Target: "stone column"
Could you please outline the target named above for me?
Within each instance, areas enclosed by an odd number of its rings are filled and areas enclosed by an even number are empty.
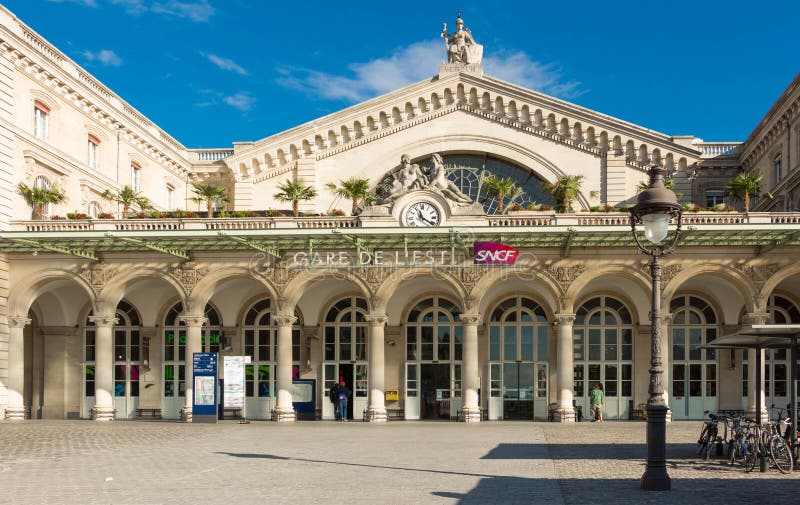
[[[761,405],[762,419],[768,419],[768,412],[765,405],[765,372],[764,368],[765,362],[765,350],[747,349],[748,363],[748,395],[746,415],[751,418],[756,418],[757,400],[757,395],[760,395]],[[742,322],[742,326],[748,326],[766,324],[770,314],[764,313],[750,313],[745,315]],[[756,371],[756,358],[757,352],[761,352],[761,383],[757,385]]]
[[[480,318],[480,314],[461,314],[463,333],[462,384],[462,395],[461,420],[465,422],[481,422],[480,407],[478,403],[479,374],[478,351],[478,322]]]
[[[114,360],[113,347],[113,326],[119,321],[114,315],[107,316],[90,316],[89,320],[94,323],[96,329],[95,342],[95,396],[94,417],[95,421],[109,421],[114,419],[115,415],[113,403],[114,389],[114,371],[113,364]]]
[[[384,314],[371,314],[366,316],[369,326],[369,337],[368,344],[369,354],[368,371],[369,393],[369,401],[366,419],[370,422],[387,422],[387,413],[385,406],[384,388],[385,384],[384,328],[388,317]]]
[[[194,387],[193,366],[193,355],[198,352],[202,352],[202,326],[209,320],[204,316],[198,316],[184,315],[179,318],[186,326],[185,367],[185,403],[181,413],[181,419],[187,422],[192,422],[193,394]]]
[[[557,362],[556,379],[558,391],[558,406],[553,418],[560,422],[575,422],[575,410],[573,406],[574,376],[573,353],[573,325],[575,318],[575,314],[556,314],[555,327],[557,331]]]
[[[278,326],[277,335],[277,405],[275,409],[275,420],[279,422],[292,422],[296,420],[296,415],[292,403],[292,326],[297,322],[297,318],[293,315],[279,315],[274,317]]]
[[[25,356],[24,341],[24,327],[31,323],[31,319],[23,316],[9,316],[8,320],[9,330],[8,353],[8,380],[7,384],[8,402],[5,412],[5,418],[11,420],[25,420],[24,390],[24,360]]]

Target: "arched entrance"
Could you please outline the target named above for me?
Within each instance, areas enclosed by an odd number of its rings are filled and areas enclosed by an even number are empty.
[[[511,297],[498,304],[491,313],[488,326],[489,334],[489,419],[532,420],[537,417],[547,418],[548,388],[548,341],[549,327],[544,310],[534,301],[526,297]]]
[[[420,301],[410,310],[406,319],[406,350],[405,413],[406,419],[448,419],[455,417],[461,405],[461,364],[463,349],[462,326],[460,320],[460,311],[454,303],[444,297],[434,296]]]
[[[604,417],[608,419],[627,418],[629,413],[629,403],[632,398],[633,368],[633,323],[630,310],[621,301],[609,296],[597,296],[583,303],[577,311],[573,329],[574,359],[574,397],[577,405],[582,406],[583,412],[589,412],[590,404],[589,397],[594,384],[603,384],[605,394]]]
[[[335,303],[325,316],[324,328],[323,385],[322,411],[323,419],[335,419],[334,405],[329,399],[330,390],[337,381],[343,380],[350,394],[348,401],[348,418],[352,419],[360,416],[367,407],[368,383],[368,324],[366,318],[368,306],[364,298],[356,296],[348,296]]]

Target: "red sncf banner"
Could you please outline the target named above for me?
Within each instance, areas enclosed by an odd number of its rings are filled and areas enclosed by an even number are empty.
[[[516,261],[519,255],[519,250],[511,246],[505,244],[493,242],[474,242],[473,264],[496,265],[513,265]]]

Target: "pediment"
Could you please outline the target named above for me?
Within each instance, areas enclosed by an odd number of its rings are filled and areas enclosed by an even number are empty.
[[[253,143],[240,146],[225,162],[234,172],[251,174],[255,182],[279,176],[295,169],[302,160],[318,161],[427,123],[459,111],[511,128],[597,156],[622,156],[630,166],[643,170],[654,162],[670,169],[683,168],[694,164],[702,154],[667,135],[528,89],[485,75],[463,72],[434,77],[364,102]]]

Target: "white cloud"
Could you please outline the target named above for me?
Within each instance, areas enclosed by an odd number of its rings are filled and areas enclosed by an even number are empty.
[[[244,112],[248,111],[252,108],[255,103],[256,99],[247,93],[241,92],[232,95],[223,97],[223,102],[232,107]]]
[[[48,0],[49,2],[56,3],[75,3],[83,5],[89,7],[98,7],[97,0]]]
[[[197,22],[207,22],[211,16],[215,13],[215,8],[210,4],[208,0],[192,1],[184,1],[174,0],[160,1],[136,0],[108,0],[111,4],[118,5],[124,8],[127,14],[138,15],[149,12],[185,19]],[[91,2],[96,2],[96,0],[68,0],[82,3]],[[64,1],[62,0],[50,0],[53,1]]]
[[[221,69],[235,72],[241,75],[248,75],[248,72],[242,67],[230,59],[220,57],[214,54],[208,54],[200,53],[205,57]]]
[[[96,61],[106,66],[118,66],[122,65],[122,59],[111,50],[105,49],[96,52],[88,51],[84,51],[83,54],[88,61],[92,62]]]
[[[351,75],[340,75],[304,68],[285,67],[277,69],[280,75],[276,82],[286,87],[303,91],[310,95],[324,99],[357,102],[388,92],[435,75],[445,58],[444,48],[440,39],[415,43],[396,50],[391,56],[350,65]],[[518,51],[489,54],[482,59],[486,74],[523,86],[562,98],[573,98],[584,93],[580,82],[565,80],[561,71],[556,65],[533,61],[526,53]]]

